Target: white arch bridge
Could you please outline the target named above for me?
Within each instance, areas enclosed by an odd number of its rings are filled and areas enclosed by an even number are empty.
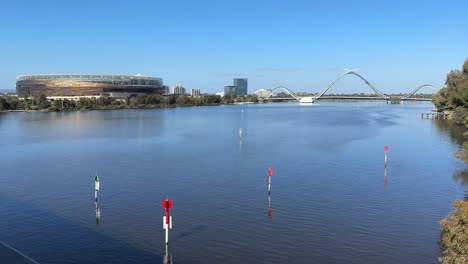
[[[348,75],[354,75],[358,77],[375,92],[376,96],[374,97],[362,97],[340,96],[328,96],[324,98],[329,99],[378,99],[387,100],[387,102],[398,103],[404,100],[414,100],[429,101],[432,99],[424,98],[410,98],[423,88],[431,88],[437,90],[433,85],[427,84],[421,85],[411,92],[405,95],[397,97],[393,97],[385,94],[378,90],[378,89],[362,76],[353,70],[348,70],[342,74],[338,77],[331,83],[325,88],[319,92],[311,96],[300,96],[295,93],[286,87],[282,86],[279,86],[273,89],[268,96],[260,99],[262,101],[278,99],[271,96],[278,90],[282,90],[289,94],[294,99],[302,103],[314,103],[317,99],[323,98],[324,94],[329,90],[342,78]],[[288,97],[283,99],[289,99]]]

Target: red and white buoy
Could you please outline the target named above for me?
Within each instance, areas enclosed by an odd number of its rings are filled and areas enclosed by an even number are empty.
[[[170,229],[172,229],[172,218],[169,214],[169,211],[172,207],[172,201],[168,199],[164,199],[162,203],[163,207],[165,210],[165,215],[163,218],[163,229],[167,230],[166,231],[165,241],[166,245],[168,244],[169,230]]]
[[[385,145],[384,148],[384,164],[385,168],[387,166],[388,152],[389,148],[388,145]]]
[[[271,192],[271,180],[273,173],[273,169],[270,167],[268,170],[269,181],[268,184],[268,194],[272,193]]]

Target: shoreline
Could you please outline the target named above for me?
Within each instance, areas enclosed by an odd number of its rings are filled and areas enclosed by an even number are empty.
[[[190,107],[211,106],[234,105],[236,104],[207,104],[205,105],[172,105],[158,106],[136,107],[132,107],[110,108],[104,108],[82,109],[44,109],[30,110],[32,109],[26,110],[0,110],[0,113],[13,113],[17,112],[34,113],[41,113],[64,112],[87,111],[98,111],[121,110],[143,110],[148,109],[146,110],[163,109],[167,108]]]

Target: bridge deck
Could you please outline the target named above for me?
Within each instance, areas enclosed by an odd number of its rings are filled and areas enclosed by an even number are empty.
[[[318,100],[388,100],[409,101],[432,101],[432,99],[430,98],[388,98],[390,99],[379,97],[375,97],[355,96],[322,96],[322,97],[315,99]],[[294,98],[290,97],[284,98],[286,97],[277,98],[279,97],[271,97],[267,99],[262,99],[265,100],[278,101],[297,100]]]

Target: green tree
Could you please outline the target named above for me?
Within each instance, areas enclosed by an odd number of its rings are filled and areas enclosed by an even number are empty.
[[[462,67],[461,71],[457,70],[453,70],[447,75],[446,82],[446,86],[442,89],[434,96],[433,101],[436,106],[439,110],[448,109],[454,109],[461,106],[462,107],[468,108],[468,59],[466,59]]]
[[[38,97],[37,97],[34,99],[35,103],[39,109],[46,109],[50,107],[51,105],[51,104],[47,99],[47,97],[43,94],[42,94]]]
[[[0,111],[2,111],[9,110],[10,108],[10,107],[7,101],[4,97],[0,96]]]

